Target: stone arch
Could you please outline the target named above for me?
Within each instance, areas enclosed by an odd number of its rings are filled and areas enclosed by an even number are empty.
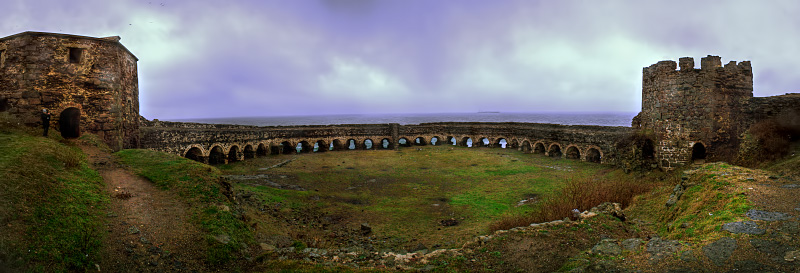
[[[331,143],[329,149],[329,150],[334,151],[339,151],[344,150],[344,146],[340,139],[334,139]]]
[[[545,146],[543,142],[536,142],[534,145],[533,149],[533,153],[538,154],[545,154],[546,152]]]
[[[458,145],[457,140],[456,138],[452,136],[448,136],[447,139],[447,144],[455,146]]]
[[[692,151],[691,158],[692,162],[699,161],[701,162],[705,160],[707,156],[707,152],[706,147],[703,143],[699,142],[695,142],[692,146]]]
[[[379,146],[383,149],[394,149],[393,142],[388,138],[384,138],[381,141],[381,145]]]
[[[438,136],[432,136],[430,140],[430,144],[434,146],[441,146],[442,144],[442,138]]]
[[[523,153],[531,153],[532,149],[532,147],[529,141],[525,140],[522,144],[522,146],[521,148]]]
[[[515,138],[514,140],[513,138],[510,144],[510,148],[515,149],[519,149],[519,141]]]
[[[312,152],[313,149],[309,142],[305,140],[301,140],[303,141],[299,141],[297,145],[295,147],[295,151],[297,151],[297,153],[307,153]]]
[[[580,160],[581,158],[581,154],[580,150],[577,146],[573,145],[569,145],[566,149],[566,152],[565,157],[568,159]]]
[[[355,139],[348,139],[345,144],[346,151],[347,150],[356,150],[359,148],[359,144],[358,143]]]
[[[259,143],[256,150],[256,156],[264,156],[268,155],[269,152],[266,145],[263,143]]]
[[[602,161],[602,153],[600,149],[595,147],[589,147],[591,148],[587,149],[586,156],[586,161],[596,163],[601,163]]]
[[[329,145],[323,140],[319,140],[314,143],[313,152],[317,152],[318,153],[327,151],[329,149]]]
[[[198,145],[193,145],[185,151],[184,156],[185,158],[189,159],[203,163],[206,163],[205,151]]]
[[[368,138],[363,141],[363,146],[365,150],[370,150],[375,149],[375,145],[373,141],[370,139]]]
[[[209,164],[213,165],[224,164],[226,163],[226,156],[221,146],[217,145],[215,145],[210,149],[208,159]]]
[[[235,162],[240,161],[240,155],[241,153],[238,145],[232,145],[229,149],[228,155],[227,158],[228,162]]]
[[[80,137],[80,125],[81,113],[80,109],[74,107],[70,107],[65,109],[60,113],[59,118],[59,130],[63,138],[67,139],[76,138]]]
[[[244,159],[248,159],[255,158],[256,154],[256,152],[252,145],[248,144],[247,144],[244,149],[243,154],[244,152]]]
[[[461,142],[461,146],[466,147],[475,147],[473,139],[470,137],[463,137]]]
[[[478,142],[479,145],[477,146],[482,147],[491,147],[492,142],[490,140],[488,137],[481,137]]]
[[[409,147],[411,146],[411,142],[406,138],[405,137],[401,137],[398,141],[398,144],[396,144],[400,147]]]
[[[425,138],[420,136],[421,137],[416,137],[414,141],[414,145],[420,146],[424,146],[427,145],[426,139]]]
[[[296,146],[294,145],[292,145],[292,143],[288,141],[284,141],[280,143],[280,148],[281,154],[292,154],[296,153]]]
[[[562,152],[561,145],[557,143],[552,143],[549,147],[546,155],[552,157],[559,158],[562,156]]]
[[[494,147],[503,148],[508,148],[509,146],[509,144],[506,138],[500,137],[501,138],[497,138],[495,142]]]

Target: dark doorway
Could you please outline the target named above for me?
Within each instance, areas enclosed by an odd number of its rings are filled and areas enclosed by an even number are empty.
[[[72,107],[66,109],[62,111],[59,117],[59,129],[61,134],[63,138],[67,139],[74,138],[78,138],[80,135],[80,109]]]
[[[693,145],[692,150],[692,159],[693,161],[698,160],[705,160],[706,158],[706,149],[702,143],[697,143]]]

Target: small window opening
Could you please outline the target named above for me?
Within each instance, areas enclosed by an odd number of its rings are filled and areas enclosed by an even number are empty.
[[[83,52],[84,49],[80,48],[69,48],[69,62],[72,63],[81,63]]]

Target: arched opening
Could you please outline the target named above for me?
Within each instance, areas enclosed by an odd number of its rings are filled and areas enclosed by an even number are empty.
[[[461,145],[465,147],[473,147],[473,142],[472,138],[468,137],[463,137],[462,140]]]
[[[331,142],[329,149],[331,151],[339,151],[344,149],[343,146],[343,145],[340,140],[336,139]]]
[[[507,148],[508,144],[508,143],[505,138],[501,138],[495,143],[495,147],[506,148]]]
[[[209,154],[209,164],[214,165],[222,164],[226,163],[225,158],[226,158],[224,153],[221,147],[219,146],[214,146],[211,150]]]
[[[522,145],[522,149],[523,153],[531,153],[532,149],[532,147],[529,141],[524,141]]]
[[[422,137],[419,137],[415,138],[414,144],[418,146],[422,146],[426,145],[426,140]]]
[[[645,139],[645,140],[642,147],[642,157],[646,160],[650,160],[655,158],[655,151],[653,141],[649,139]]]
[[[239,153],[240,155],[239,147],[235,145],[231,147],[228,154],[228,162],[235,162],[239,161],[240,158]]]
[[[449,136],[447,138],[447,143],[451,144],[451,145],[455,146],[457,145],[457,141],[455,137]]]
[[[189,159],[200,162],[204,162],[203,157],[203,153],[201,149],[197,147],[192,147],[192,148],[188,150],[184,157],[188,159]]]
[[[512,139],[511,145],[510,143],[512,149],[517,149],[519,148],[519,144],[517,140],[515,138],[513,141]]]
[[[551,157],[558,158],[562,156],[562,152],[560,146],[556,144],[552,144],[549,149],[548,154]]]
[[[393,149],[392,143],[388,138],[384,138],[381,142],[381,145],[383,149]]]
[[[699,143],[695,143],[692,147],[692,160],[693,162],[702,163],[705,161],[706,157],[706,150],[705,146],[701,143],[697,142]]]
[[[433,137],[432,137],[430,141],[431,145],[436,146],[440,141],[439,142],[440,138],[435,136]]]
[[[410,147],[411,145],[407,138],[400,138],[398,141],[398,145],[401,147]]]
[[[354,139],[350,139],[348,140],[347,141],[347,149],[349,150],[353,150],[357,149],[357,144],[355,140]]]
[[[270,154],[273,155],[277,155],[281,154],[282,151],[281,148],[283,146],[279,145],[270,145]]]
[[[256,152],[253,148],[253,146],[251,145],[246,145],[244,149],[244,158],[247,159],[255,158]]]
[[[296,147],[289,142],[287,141],[285,141],[280,144],[281,148],[281,153],[284,154],[292,154],[296,153],[295,147],[296,149]]]
[[[580,153],[579,149],[575,146],[571,146],[567,148],[566,154],[566,158],[569,159],[579,160],[581,156]]]
[[[538,154],[544,154],[545,152],[545,148],[543,144],[544,143],[536,143],[534,146],[533,153]]]
[[[268,152],[266,148],[266,145],[265,145],[262,143],[258,145],[256,152],[256,156],[265,156],[269,153]]]
[[[80,137],[80,110],[74,107],[70,107],[62,111],[59,116],[59,129],[62,137],[66,139],[76,138]]]
[[[313,149],[313,152],[325,152],[329,147],[330,146],[326,144],[324,140],[317,140],[319,141],[315,142]]]
[[[312,147],[310,145],[307,141],[302,141],[297,144],[296,149],[297,153],[308,153],[312,151]]]
[[[364,146],[366,150],[374,149],[373,148],[373,143],[371,139],[366,139],[364,142]]]
[[[482,138],[481,138],[479,142],[481,148],[482,147],[490,147],[490,143],[491,143],[489,139],[484,137]]]
[[[599,150],[595,148],[590,148],[587,152],[586,157],[586,161],[596,163],[601,163],[601,154]]]

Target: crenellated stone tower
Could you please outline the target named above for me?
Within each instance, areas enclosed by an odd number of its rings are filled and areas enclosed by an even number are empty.
[[[78,137],[83,132],[90,132],[99,135],[112,149],[133,148],[139,146],[139,110],[137,64],[138,59],[119,42],[120,38],[116,36],[100,38],[63,34],[35,32],[25,32],[0,39],[0,112],[9,112],[31,126],[40,124],[39,117],[42,108],[49,108],[53,114],[52,127],[60,132],[66,138]]]
[[[637,120],[641,129],[651,133],[655,136],[654,155],[660,168],[669,170],[697,159],[721,159],[728,158],[737,145],[739,135],[747,129],[745,125],[750,123],[749,116],[744,115],[747,109],[749,100],[753,95],[753,78],[751,66],[749,61],[738,62],[732,61],[722,66],[720,57],[710,55],[701,59],[700,69],[694,69],[694,59],[689,57],[680,58],[678,65],[675,61],[661,61],[643,69],[642,90],[642,108]]]

